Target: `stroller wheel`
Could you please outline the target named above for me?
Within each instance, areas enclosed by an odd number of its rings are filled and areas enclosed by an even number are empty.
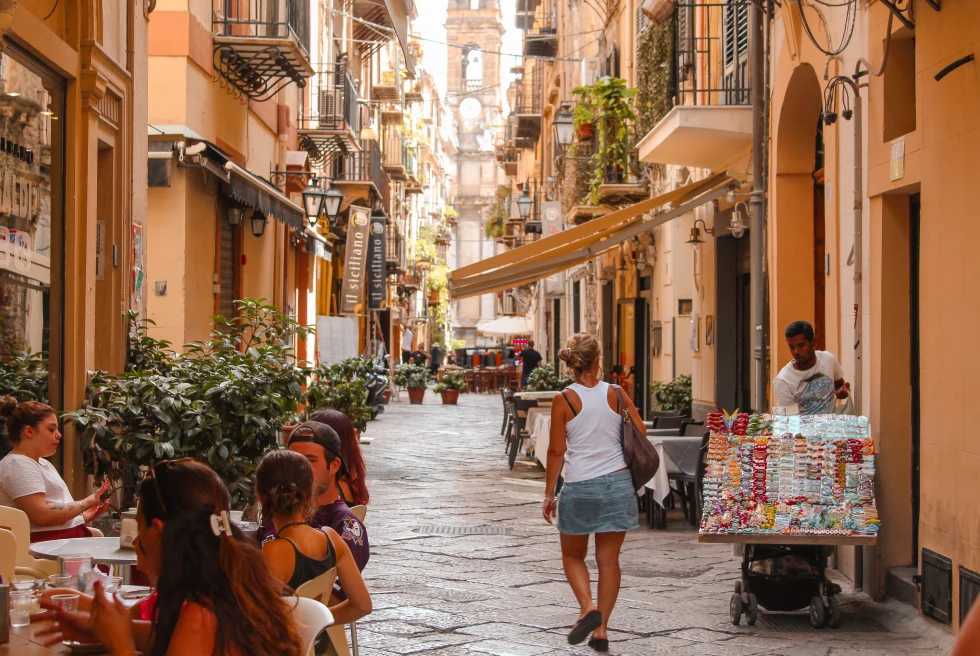
[[[809,609],[809,621],[811,626],[815,629],[820,629],[824,627],[826,623],[826,612],[823,601],[820,597],[814,596],[816,597],[811,598]]]
[[[829,596],[829,607],[828,626],[831,628],[835,628],[839,627],[841,619],[841,612],[839,603],[836,596]]]
[[[748,593],[748,607],[745,612],[747,624],[751,626],[756,624],[758,617],[758,603],[756,595],[752,593]]]
[[[734,593],[731,598],[730,603],[730,618],[733,625],[739,626],[743,612],[743,602],[739,593]]]

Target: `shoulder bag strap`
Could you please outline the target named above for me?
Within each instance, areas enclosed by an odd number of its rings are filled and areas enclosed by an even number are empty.
[[[579,413],[575,411],[575,410],[571,403],[570,399],[566,395],[564,390],[560,391],[560,393],[563,397],[568,405],[570,409],[573,413],[573,419]]]

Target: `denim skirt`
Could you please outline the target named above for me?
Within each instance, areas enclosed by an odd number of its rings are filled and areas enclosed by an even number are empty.
[[[638,504],[629,469],[582,481],[563,484],[558,500],[557,527],[561,533],[571,535],[584,535],[598,533],[627,531],[638,526]]]

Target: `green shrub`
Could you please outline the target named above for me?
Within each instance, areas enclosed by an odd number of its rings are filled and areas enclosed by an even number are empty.
[[[690,416],[692,401],[692,380],[690,375],[682,375],[669,382],[661,381],[654,381],[651,385],[650,392],[656,402],[656,410],[668,412],[681,410],[686,416]]]
[[[528,391],[561,391],[573,383],[574,379],[567,376],[560,378],[551,364],[542,364],[533,370],[528,378],[527,387]]]
[[[320,409],[332,408],[344,413],[359,432],[364,432],[371,417],[371,409],[368,403],[367,379],[373,370],[373,362],[367,357],[356,357],[345,360],[333,365],[321,365],[317,368],[315,376],[307,388],[307,415]]]
[[[406,364],[402,364],[397,369],[395,375],[395,383],[399,386],[405,388],[423,388],[427,386],[431,375],[428,368],[420,365]]]
[[[465,376],[465,372],[460,370],[451,370],[444,373],[441,382],[435,388],[436,393],[451,390],[457,390],[462,391],[466,389]]]
[[[15,398],[18,402],[37,401],[48,404],[48,383],[49,379],[48,364],[48,353],[43,351],[33,353],[29,352],[11,356],[0,358],[0,397],[9,395]],[[0,421],[0,459],[10,450],[9,439],[6,432],[5,422]]]

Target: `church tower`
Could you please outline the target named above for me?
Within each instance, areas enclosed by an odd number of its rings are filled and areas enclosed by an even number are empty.
[[[455,115],[459,148],[455,158],[455,170],[453,194],[459,214],[455,236],[457,267],[463,267],[494,255],[494,242],[483,235],[486,209],[491,202],[498,186],[506,182],[494,157],[494,137],[503,122],[500,53],[504,31],[499,0],[448,0],[447,35],[447,78],[448,102]],[[477,324],[495,318],[495,298],[493,293],[458,301],[455,314],[458,325],[452,337],[465,340],[469,345],[477,345]]]

